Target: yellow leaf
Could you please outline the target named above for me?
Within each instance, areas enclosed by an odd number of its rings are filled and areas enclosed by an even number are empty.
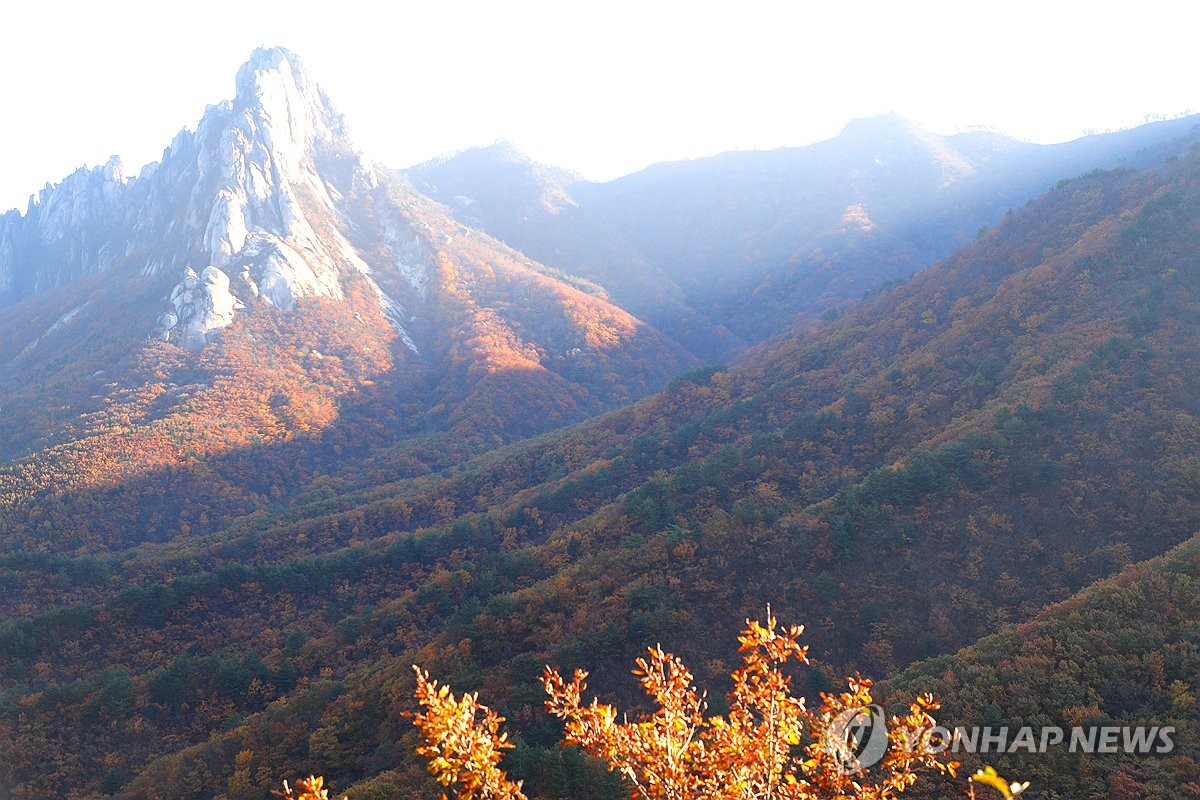
[[[968,780],[991,786],[999,791],[1006,800],[1011,800],[1028,788],[1029,782],[1020,783],[1014,782],[1010,784],[1003,779],[992,767],[988,766],[980,770]]]

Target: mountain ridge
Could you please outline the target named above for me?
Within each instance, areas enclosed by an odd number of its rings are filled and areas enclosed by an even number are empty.
[[[540,180],[532,161],[507,152],[489,164],[487,147],[406,170],[417,187],[450,206],[461,221],[478,226],[547,263],[578,272],[605,287],[611,296],[712,362],[726,360],[759,341],[840,312],[887,283],[903,279],[972,240],[978,232],[1058,182],[1097,168],[1154,166],[1199,136],[1196,116],[1128,131],[1089,137],[1061,145],[1032,145],[985,131],[939,136],[896,114],[850,122],[839,137],[802,148],[730,152],[704,159],[656,164],[631,175],[604,182]],[[538,198],[565,195],[571,202],[556,202],[554,214],[538,209]]]
[[[828,689],[846,669],[885,674],[922,656],[950,653],[1001,626],[1193,535],[1197,500],[1188,454],[1197,442],[1194,371],[1178,369],[1182,355],[1197,352],[1194,224],[1200,209],[1200,155],[1191,151],[1157,172],[1100,172],[1067,182],[907,284],[887,290],[812,335],[779,339],[733,367],[680,375],[664,393],[536,441],[519,442],[417,480],[393,480],[406,454],[377,451],[372,466],[314,483],[287,511],[258,513],[164,542],[135,544],[96,564],[62,551],[36,559],[13,552],[0,561],[16,601],[38,607],[51,574],[79,598],[77,605],[18,620],[3,632],[12,654],[0,666],[18,678],[36,682],[39,662],[50,666],[41,697],[25,700],[40,718],[91,714],[128,732],[139,714],[160,728],[131,739],[130,779],[116,796],[138,799],[187,780],[195,796],[233,791],[240,752],[249,775],[273,781],[277,770],[318,769],[342,785],[421,791],[420,767],[405,759],[413,735],[405,720],[414,661],[464,689],[479,689],[517,725],[530,790],[552,796],[555,774],[583,781],[587,770],[555,756],[558,733],[538,723],[535,675],[541,663],[589,666],[599,690],[621,696],[628,661],[644,644],[667,642],[707,679],[718,679],[737,655],[717,644],[767,601],[785,618],[806,621],[818,666],[805,677],[804,692]],[[196,628],[197,608],[220,619],[219,633]],[[13,762],[32,790],[38,779],[32,761]],[[169,734],[177,749],[163,754],[156,737]],[[48,739],[40,752],[74,748]],[[193,660],[197,640],[211,661]]]
[[[379,418],[403,420],[374,430],[371,440],[441,435],[478,448],[585,417],[657,388],[694,361],[678,344],[611,303],[585,282],[554,271],[456,222],[392,172],[369,163],[349,139],[345,122],[293,53],[280,48],[259,49],[238,72],[236,99],[208,107],[195,131],[180,132],[157,165],[127,181],[115,161],[102,170],[81,171],[46,191],[27,217],[8,215],[0,235],[0,275],[8,275],[9,294],[1,297],[0,386],[11,417],[0,424],[0,458],[8,461],[67,446],[90,458],[86,420],[106,417],[161,428],[220,429],[197,416],[216,413],[230,392],[282,404],[272,381],[292,387],[283,426],[252,409],[247,439],[314,433],[333,420],[342,401],[368,387]],[[147,435],[140,424],[90,440],[94,445]],[[132,370],[131,351],[162,359],[161,370]],[[146,452],[178,459],[188,449],[185,442]],[[195,386],[215,404],[197,405],[194,392],[181,386]],[[278,359],[271,351],[283,341],[297,349]],[[47,390],[62,401],[47,407],[36,400]],[[257,329],[258,340],[235,331],[240,324]]]
[[[694,350],[608,298],[660,289],[650,303],[696,342],[723,332],[682,293],[705,274],[677,276],[635,246],[655,220],[616,226],[569,203],[573,177],[534,168],[503,145],[480,161],[530,191],[443,205],[413,187],[421,179],[364,162],[325,99],[282,51],[263,51],[239,72],[239,99],[213,107],[144,181],[126,182],[116,166],[79,173],[79,190],[50,192],[47,212],[5,239],[32,293],[0,308],[0,732],[0,795],[20,800],[52,796],[253,800],[294,774],[323,773],[355,798],[436,792],[412,756],[412,663],[501,709],[520,737],[511,765],[534,797],[614,798],[621,789],[557,744],[562,732],[545,720],[536,681],[543,663],[590,668],[598,692],[631,700],[630,660],[658,641],[681,654],[703,681],[718,687],[738,658],[732,634],[769,602],[782,619],[806,623],[815,663],[797,685],[810,698],[855,671],[926,678],[966,647],[1012,645],[1008,624],[1047,620],[1090,585],[1190,539],[1200,525],[1199,443],[1200,147],[1161,137],[1145,168],[1090,172],[1061,182],[981,231],[954,215],[968,242],[909,279],[833,306],[827,320],[774,331],[731,365],[701,366]],[[815,223],[815,248],[880,236],[825,265],[867,264],[907,240],[885,269],[899,269],[924,243],[873,232],[914,209],[847,214],[843,201],[864,184],[831,183],[833,231]],[[969,179],[963,165],[911,131],[882,155],[902,174],[915,163],[930,198]],[[561,219],[539,242],[591,260],[587,271],[545,264],[477,228]],[[775,195],[740,249],[787,241],[799,212]],[[784,281],[724,298],[747,314],[788,306]],[[733,169],[725,178],[754,206],[759,178]],[[966,651],[963,673],[988,691],[990,668]],[[1091,675],[1098,696],[1136,702],[1137,694]],[[1188,641],[1125,651],[1128,667]],[[1063,772],[1063,788],[1084,797],[1101,784]],[[978,707],[975,687],[946,678],[944,687]],[[995,151],[997,139],[972,137],[975,159]],[[679,196],[719,210],[731,195]],[[70,237],[37,237],[71,215]],[[50,253],[70,254],[57,282]],[[843,177],[858,157],[824,167]],[[104,214],[83,214],[110,193]]]

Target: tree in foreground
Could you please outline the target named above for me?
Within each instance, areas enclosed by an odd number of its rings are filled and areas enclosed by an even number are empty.
[[[565,722],[565,744],[578,746],[625,778],[637,800],[826,800],[830,798],[892,798],[914,784],[921,769],[953,775],[959,764],[941,759],[929,745],[937,702],[927,694],[914,699],[906,716],[892,718],[886,729],[886,751],[868,756],[863,747],[865,733],[847,733],[850,727],[872,708],[871,681],[857,676],[847,680],[848,691],[822,695],[819,709],[809,709],[803,698],[791,695],[790,678],[780,669],[789,662],[808,663],[807,648],[799,644],[802,626],[779,629],[768,608],[766,625],[751,620],[739,637],[743,666],[733,673],[728,714],[708,716],[705,695],[693,685],[693,676],[679,658],[653,647],[634,672],[658,710],[637,722],[629,722],[610,705],[584,701],[587,673],[578,669],[569,681],[549,667],[542,678],[549,713]],[[511,782],[499,764],[504,751],[512,747],[501,727],[504,718],[479,703],[477,693],[457,696],[416,667],[416,698],[424,710],[414,718],[424,743],[416,751],[428,760],[428,769],[443,786],[456,786],[458,800],[526,800],[519,782]],[[989,770],[971,778],[1011,798],[1025,787],[1009,785]]]

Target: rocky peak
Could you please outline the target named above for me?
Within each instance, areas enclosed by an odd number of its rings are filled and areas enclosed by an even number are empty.
[[[105,165],[93,168],[81,167],[58,184],[47,184],[38,194],[31,196],[24,216],[14,210],[0,217],[0,307],[32,294],[105,270],[125,254],[126,241],[122,231],[129,211],[128,186],[119,156],[112,156]]]
[[[342,205],[350,194],[372,190],[378,183],[374,170],[352,144],[343,118],[294,54],[280,47],[257,49],[237,73],[235,99],[208,107],[195,130],[180,132],[159,162],[145,168],[137,179],[127,179],[116,157],[102,167],[77,172],[57,186],[45,189],[26,213],[0,216],[0,306],[126,262],[145,278],[179,274],[193,265],[206,265],[202,272],[167,290],[171,311],[153,310],[146,322],[151,329],[157,316],[167,339],[194,347],[206,341],[209,332],[228,325],[239,310],[263,303],[288,311],[303,297],[342,298],[342,276],[353,271],[365,276],[398,329],[401,325],[398,307],[375,283],[371,270],[345,235],[346,215]]]
[[[189,218],[198,226],[204,225],[201,244],[212,264],[223,267],[236,260],[254,233],[294,240],[293,247],[300,250],[327,250],[306,219],[306,208],[333,212],[338,201],[351,190],[374,185],[375,175],[351,144],[343,119],[309,75],[297,57],[283,48],[258,49],[238,72],[236,100],[209,108],[195,135],[198,151],[194,156],[200,179]],[[185,142],[178,151],[189,151]]]
[[[249,114],[262,122],[262,129],[270,134],[277,151],[309,147],[318,142],[336,142],[349,148],[349,137],[343,117],[332,106],[325,94],[311,77],[297,56],[284,48],[259,48],[240,69],[236,79],[237,93],[233,105],[234,110]]]

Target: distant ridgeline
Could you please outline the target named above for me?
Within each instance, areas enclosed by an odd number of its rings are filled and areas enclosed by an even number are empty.
[[[558,745],[563,730],[543,713],[542,668],[586,666],[601,697],[637,709],[627,665],[656,642],[680,655],[720,697],[737,663],[736,633],[769,604],[783,623],[804,623],[814,665],[796,679],[801,694],[835,689],[855,670],[886,680],[893,702],[927,688],[945,699],[945,725],[1174,726],[1180,733],[1170,755],[1100,757],[1060,751],[998,766],[1062,798],[1196,795],[1195,533],[1200,529],[1200,239],[1200,162],[1183,120],[1045,149],[982,133],[938,138],[894,117],[854,124],[829,144],[656,167],[610,184],[588,185],[500,146],[398,174],[368,161],[350,144],[343,121],[292,53],[259,50],[239,73],[236,100],[214,107],[135,180],[113,163],[50,187],[27,213],[0,217],[0,742],[0,797],[261,798],[295,775],[319,774],[354,798],[437,795],[415,753],[413,663],[503,712],[518,742],[505,764],[531,797],[618,798],[625,790],[600,765]]]

